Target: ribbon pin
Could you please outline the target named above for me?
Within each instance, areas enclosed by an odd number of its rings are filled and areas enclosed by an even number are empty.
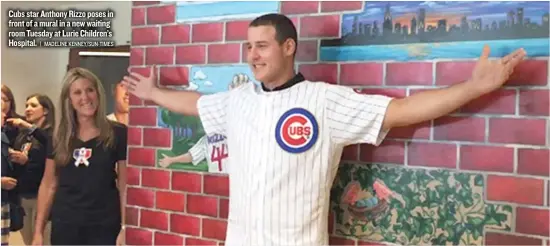
[[[77,167],[81,165],[89,166],[89,161],[87,160],[91,157],[92,153],[92,150],[90,149],[85,148],[81,148],[79,149],[75,149],[73,153],[73,157],[75,160],[75,166]]]

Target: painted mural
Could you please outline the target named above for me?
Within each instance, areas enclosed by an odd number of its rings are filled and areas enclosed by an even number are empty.
[[[157,165],[164,168],[178,169],[219,173],[223,173],[227,172],[228,164],[227,158],[229,153],[225,136],[220,134],[206,135],[199,118],[194,116],[188,116],[175,113],[161,107],[158,114],[159,126],[172,129],[172,149],[161,149],[157,150]],[[226,91],[247,83],[257,83],[253,78],[248,65],[236,65],[232,66],[193,66],[190,71],[189,86],[181,89],[197,91],[203,94],[211,94]]]
[[[491,48],[491,57],[501,57],[518,48],[524,48],[529,56],[549,56],[549,9],[550,5],[548,1],[528,2],[515,1],[505,2],[482,2],[450,1],[440,2],[428,1],[406,2],[399,1],[385,2],[370,2],[365,2],[363,11],[359,13],[344,14],[342,19],[341,28],[342,38],[321,40],[320,59],[324,61],[355,61],[378,60],[417,60],[447,58],[477,58],[481,53],[483,45],[488,44]]]
[[[229,154],[225,136],[218,134],[207,136],[198,117],[181,115],[160,107],[158,114],[159,126],[172,129],[172,149],[163,149],[157,150],[157,166],[166,168],[208,172],[227,172],[228,165],[227,158]],[[266,13],[279,12],[280,1],[162,1],[176,4],[176,21],[188,23],[222,21],[222,20],[254,18]],[[255,82],[248,65],[225,65],[221,66],[194,66],[190,68],[189,86],[181,89],[197,91],[203,94],[211,94],[226,91],[245,83]]]
[[[270,13],[275,13],[279,12],[279,1],[177,1],[176,14],[176,20],[179,22],[190,22],[213,21],[217,21],[231,19],[239,19],[254,18],[263,14]]]
[[[409,245],[482,245],[484,229],[510,231],[512,224],[512,207],[508,205],[491,204],[484,201],[485,182],[483,175],[442,170],[415,169],[382,165],[367,165],[342,163],[331,191],[331,209],[335,216],[334,234],[376,242],[385,242]],[[521,46],[526,49],[530,56],[547,56],[549,47],[548,28],[548,3],[498,2],[365,2],[363,12],[344,14],[341,25],[342,38],[321,41],[320,56],[321,61],[404,60],[415,60],[443,58],[475,58],[479,56],[483,44],[489,44],[492,49],[491,56],[501,56]],[[225,136],[218,134],[206,136],[199,119],[191,116],[180,115],[161,108],[158,114],[159,126],[172,129],[172,149],[157,150],[157,166],[173,169],[208,172],[226,172],[230,165],[226,159],[230,153]],[[187,23],[250,19],[265,13],[279,12],[280,1],[178,1],[176,21]],[[215,65],[211,66],[194,66],[190,68],[189,86],[182,89],[208,94],[224,91],[245,83],[256,83],[247,65]]]
[[[461,173],[444,170],[433,170],[392,167],[385,165],[361,165],[342,163],[339,170],[331,192],[331,208],[335,215],[335,226],[336,234],[364,239],[370,241],[382,241],[406,245],[483,245],[483,233],[486,228],[507,231],[511,230],[512,218],[512,207],[508,205],[501,205],[489,204],[484,201],[484,177],[480,174]]]

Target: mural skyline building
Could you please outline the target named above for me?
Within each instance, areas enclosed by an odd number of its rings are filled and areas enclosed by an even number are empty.
[[[484,46],[488,44],[491,48],[490,57],[501,57],[513,50],[523,48],[530,57],[550,56],[549,8],[550,4],[542,1],[534,2],[478,2],[460,1],[442,2],[428,1],[394,2],[365,2],[362,11],[343,15],[341,22],[341,37],[329,38],[320,40],[320,61],[358,61],[391,60],[399,61],[441,59],[470,59],[479,57]]]
[[[457,15],[452,15],[448,18],[438,18],[431,23],[427,23],[426,8],[418,8],[415,14],[407,14],[403,17],[394,18],[392,14],[392,2],[386,4],[381,27],[379,21],[370,19],[363,21],[360,15],[354,15],[349,29],[345,28],[347,23],[343,23],[342,38],[321,41],[321,46],[329,46],[397,44],[468,41],[536,38],[546,38],[550,35],[549,28],[549,12],[544,13],[536,20],[524,16],[524,7],[519,7],[499,14],[506,17],[499,20],[493,18],[485,22],[483,16],[472,18],[465,12],[457,22]]]

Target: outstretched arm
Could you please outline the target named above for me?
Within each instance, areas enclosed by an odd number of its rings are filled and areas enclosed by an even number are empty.
[[[36,138],[40,143],[44,145],[48,144],[48,139],[52,136],[48,136],[48,132],[43,129],[31,124],[28,122],[22,119],[18,118],[11,118],[6,120],[6,122],[15,127],[19,129],[30,129],[28,135]]]
[[[130,72],[129,76],[125,76],[123,79],[123,83],[128,87],[129,92],[143,100],[150,100],[159,105],[173,112],[186,115],[198,116],[197,102],[201,95],[199,93],[191,91],[181,91],[158,88],[156,85],[155,66],[151,67],[150,75],[147,77],[135,72]]]
[[[470,101],[476,98],[499,88],[507,81],[513,70],[522,60],[526,54],[523,49],[519,49],[499,60],[489,60],[489,47],[485,46],[482,54],[474,69],[471,79],[465,82],[447,88],[421,92],[405,98],[399,99],[395,99],[389,104],[382,128],[386,130],[396,127],[411,125],[435,119],[448,114],[454,111]]]
[[[189,116],[199,116],[204,129],[207,134],[214,134],[212,133],[225,134],[226,129],[227,115],[230,94],[229,91],[206,95],[202,95],[196,92],[161,89],[156,86],[155,66],[152,66],[149,77],[146,77],[134,72],[130,72],[130,75],[123,78],[123,82],[128,88],[129,92],[143,100],[151,100],[162,107],[166,108],[170,111]]]
[[[175,90],[163,89],[155,87],[151,91],[152,96],[151,100],[157,104],[169,110],[170,111],[185,115],[192,116],[199,116],[197,105],[198,100],[201,96],[199,93],[191,91],[179,91]]]
[[[410,125],[434,119],[452,112],[466,103],[473,99],[498,88],[507,80],[516,65],[526,56],[524,50],[519,50],[497,61],[488,61],[489,48],[485,47],[482,55],[474,70],[472,78],[466,82],[446,88],[420,93],[401,99],[394,99],[386,96],[376,95],[366,95],[357,93],[348,87],[330,86],[326,94],[327,119],[329,123],[332,141],[343,146],[360,143],[366,143],[379,146],[391,128]]]

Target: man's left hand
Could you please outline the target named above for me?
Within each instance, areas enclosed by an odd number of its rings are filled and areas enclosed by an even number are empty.
[[[499,88],[509,79],[515,68],[524,58],[527,55],[524,49],[518,49],[506,56],[497,60],[489,60],[490,49],[489,46],[485,45],[481,55],[475,67],[470,81],[478,93],[482,94],[486,94]]]

